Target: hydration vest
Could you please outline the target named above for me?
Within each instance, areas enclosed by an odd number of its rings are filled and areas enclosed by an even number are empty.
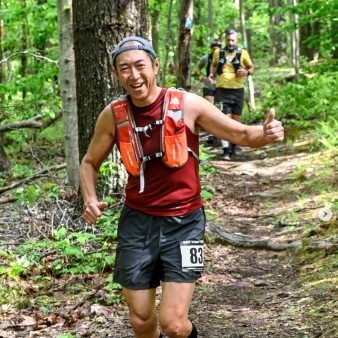
[[[222,74],[223,66],[226,62],[226,57],[225,52],[227,47],[224,48],[220,50],[219,62],[217,68],[217,74],[220,75]],[[231,61],[235,69],[235,73],[236,73],[240,66],[240,61],[242,53],[242,49],[239,47],[237,47],[236,52],[236,54]]]
[[[194,157],[198,160],[198,155],[191,150],[188,146],[184,120],[183,105],[185,91],[180,89],[173,88],[169,88],[166,93],[164,99],[161,120],[157,120],[143,127],[136,126],[134,116],[126,95],[114,100],[111,104],[113,114],[115,118],[117,134],[119,141],[120,151],[124,165],[129,174],[135,176],[140,176],[140,194],[144,191],[145,184],[144,175],[146,162],[155,158],[161,157],[164,164],[171,168],[177,169],[183,166],[188,160],[188,152],[191,152]],[[151,131],[154,126],[161,126],[161,132],[160,151],[146,156],[144,155],[139,136],[139,132],[143,132],[145,136],[150,137]]]

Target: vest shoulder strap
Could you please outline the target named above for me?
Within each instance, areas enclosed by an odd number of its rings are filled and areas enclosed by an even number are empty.
[[[242,48],[238,47],[238,49],[236,51],[236,56],[239,61],[240,61],[240,60],[242,53]],[[220,51],[220,59],[224,59],[225,55],[225,50],[222,48]]]

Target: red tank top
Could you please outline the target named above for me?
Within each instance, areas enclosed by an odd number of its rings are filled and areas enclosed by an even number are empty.
[[[126,194],[125,205],[133,209],[155,216],[176,216],[186,214],[202,207],[201,190],[199,175],[199,165],[196,158],[189,154],[187,163],[182,167],[178,169],[169,168],[163,162],[161,158],[156,158],[151,160],[146,163],[145,174],[145,188],[143,193],[139,193],[140,187],[140,178],[135,176],[129,175],[127,184],[125,190]],[[162,115],[163,102],[166,91],[164,87],[157,99],[150,105],[143,107],[138,107],[133,104],[129,96],[128,97],[133,113],[136,125],[139,127],[145,126],[154,121],[161,119]],[[139,133],[144,155],[149,155],[160,151],[160,126],[155,126],[151,132],[150,137],[146,137],[143,133]],[[186,127],[188,145],[197,155],[199,152],[199,137]],[[119,142],[116,136],[114,141]]]

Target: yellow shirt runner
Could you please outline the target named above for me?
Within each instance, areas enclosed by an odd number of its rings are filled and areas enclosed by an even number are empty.
[[[246,78],[242,77],[236,76],[234,65],[232,63],[233,58],[236,56],[237,52],[238,51],[230,52],[225,51],[224,56],[226,57],[226,61],[223,66],[221,75],[217,74],[216,84],[216,88],[227,88],[236,89],[243,88]],[[244,49],[241,49],[242,55],[241,53],[240,63],[241,67],[245,68],[252,66],[252,62],[248,52]],[[220,48],[213,53],[213,59],[212,63],[217,67],[220,57]]]

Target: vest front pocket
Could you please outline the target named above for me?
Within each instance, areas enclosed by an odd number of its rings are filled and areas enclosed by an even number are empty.
[[[163,139],[164,145],[164,162],[170,167],[180,167],[184,165],[187,161],[188,157],[188,151],[187,138],[185,129],[185,125],[182,118],[176,121],[169,116],[166,117],[165,126],[166,134]]]
[[[135,154],[135,149],[133,149],[133,147],[131,143],[120,142],[120,151],[123,161],[123,163],[126,169],[131,175],[138,176],[140,175],[140,169],[141,163],[138,163],[137,158]]]

